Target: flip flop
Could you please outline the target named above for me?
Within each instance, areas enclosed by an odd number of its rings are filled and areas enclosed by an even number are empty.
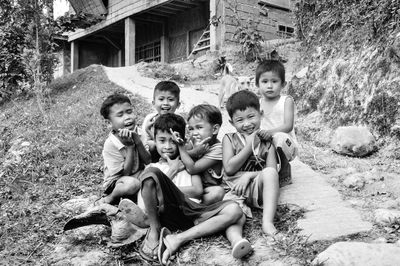
[[[148,219],[147,221],[147,216],[139,206],[132,201],[128,199],[125,198],[120,201],[118,208],[126,217],[129,222],[132,223],[141,228],[148,228],[149,226]]]
[[[171,233],[169,229],[165,227],[163,227],[160,232],[159,244],[158,251],[158,259],[161,265],[164,265],[162,261],[163,254],[167,248],[165,241],[165,237]]]
[[[253,251],[253,248],[250,243],[247,239],[242,239],[236,243],[232,249],[232,256],[237,259],[240,259],[248,254],[252,251]]]
[[[149,262],[154,262],[158,261],[157,252],[157,251],[159,247],[159,243],[153,247],[149,246],[148,241],[148,237],[150,230],[151,229],[148,229],[146,235],[145,239],[144,239],[142,244],[139,250],[139,253],[142,258]]]

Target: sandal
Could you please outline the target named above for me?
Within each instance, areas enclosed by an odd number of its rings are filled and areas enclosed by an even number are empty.
[[[139,250],[139,253],[141,257],[147,261],[151,262],[155,262],[158,261],[158,255],[159,243],[158,243],[154,246],[150,246],[149,243],[148,236],[151,229],[149,229],[146,234],[146,236]]]
[[[164,265],[162,261],[162,258],[164,253],[168,248],[166,244],[165,237],[171,233],[169,229],[165,227],[164,226],[161,230],[159,240],[158,255],[158,259],[161,265]]]
[[[232,249],[232,256],[237,259],[240,259],[247,255],[254,250],[250,243],[247,239],[242,239],[235,244]]]

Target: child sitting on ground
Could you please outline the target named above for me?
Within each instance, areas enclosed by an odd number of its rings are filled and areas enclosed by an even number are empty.
[[[156,111],[156,112],[148,114],[144,119],[142,126],[142,134],[141,139],[144,144],[152,156],[152,161],[154,162],[158,161],[159,157],[155,149],[154,136],[154,131],[153,126],[155,121],[157,117],[163,114],[170,113],[175,113],[176,109],[180,106],[180,89],[178,85],[172,81],[161,81],[155,86],[153,94],[153,99],[152,103]]]
[[[141,193],[150,226],[142,245],[139,250],[142,257],[150,261],[158,259],[161,264],[166,265],[169,259],[182,245],[191,240],[213,234],[225,230],[228,239],[232,245],[232,255],[236,258],[241,258],[250,252],[252,248],[248,240],[242,238],[242,229],[245,222],[245,217],[237,204],[232,201],[223,201],[210,205],[200,204],[188,198],[196,196],[198,192],[192,193],[186,190],[182,186],[178,188],[173,181],[181,170],[178,158],[178,144],[173,141],[177,138],[181,144],[184,140],[186,126],[181,117],[175,114],[165,114],[159,116],[154,124],[155,146],[162,159],[168,161],[170,167],[166,174],[156,167],[148,167],[141,176]],[[183,230],[177,234],[170,234],[169,230]]]
[[[150,154],[147,152],[136,131],[136,118],[130,100],[127,96],[120,94],[114,94],[107,97],[102,104],[100,111],[101,114],[111,126],[112,130],[105,142],[102,153],[104,161],[104,180],[103,187],[105,196],[96,202],[96,204],[106,203],[113,204],[118,203],[120,198],[134,196],[140,188],[140,182],[138,178],[144,168],[144,165],[150,163]]]
[[[227,196],[240,202],[244,202],[243,209],[247,216],[252,217],[247,207],[263,208],[262,227],[263,232],[268,235],[274,235],[277,231],[273,223],[273,221],[277,206],[279,194],[279,187],[275,149],[269,140],[263,138],[263,133],[260,129],[261,117],[260,106],[258,97],[253,93],[249,91],[240,91],[233,94],[228,100],[226,104],[226,108],[231,120],[230,123],[236,128],[237,132],[226,134],[223,139],[223,155],[224,177],[225,181],[231,190]]]
[[[264,129],[264,138],[273,137],[273,143],[277,151],[280,167],[279,175],[281,180],[290,180],[291,176],[291,171],[289,162],[297,155],[297,142],[294,130],[295,104],[293,98],[287,95],[281,95],[281,91],[286,86],[285,75],[285,69],[282,63],[276,60],[268,60],[259,64],[256,70],[256,85],[259,89],[261,95],[260,104],[260,109],[263,114],[263,118],[261,122],[261,129]]]
[[[184,145],[179,145],[179,150],[181,159],[188,173],[192,174],[198,174],[202,177],[202,181],[204,189],[204,193],[202,197],[202,203],[209,204],[217,202],[222,200],[225,194],[224,189],[220,186],[222,182],[222,144],[217,138],[218,133],[222,123],[222,115],[218,108],[212,105],[206,104],[201,104],[194,107],[189,111],[188,118],[188,127],[190,139],[193,145],[196,146],[206,144],[209,148],[205,154],[195,160],[189,155]]]

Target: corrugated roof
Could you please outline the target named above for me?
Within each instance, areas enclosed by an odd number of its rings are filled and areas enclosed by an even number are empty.
[[[69,0],[69,1],[76,13],[80,13],[82,12],[88,14],[98,15],[102,15],[107,14],[107,10],[105,6],[104,5],[102,0]]]

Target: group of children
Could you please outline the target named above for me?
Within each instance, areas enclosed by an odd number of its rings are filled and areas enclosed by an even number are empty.
[[[223,121],[220,109],[210,104],[200,104],[191,109],[186,119],[175,113],[180,104],[180,89],[173,81],[161,81],[155,86],[152,104],[157,112],[145,116],[140,136],[136,124],[136,117],[128,97],[120,94],[111,95],[104,102],[101,108],[101,114],[110,123],[112,130],[105,142],[103,151],[104,165],[104,195],[98,203],[117,204],[121,198],[132,198],[132,208],[141,208],[146,215],[146,222],[149,226],[146,236],[139,251],[142,257],[150,261],[157,260],[166,265],[170,257],[185,243],[193,239],[224,231],[232,247],[232,257],[241,258],[253,251],[250,242],[243,237],[243,227],[247,217],[251,217],[250,207],[263,208],[262,231],[267,235],[274,235],[277,231],[273,223],[279,195],[279,183],[280,175],[290,175],[290,166],[288,162],[294,156],[296,143],[293,127],[294,121],[294,102],[291,97],[281,95],[281,90],[286,86],[284,66],[278,61],[266,61],[258,65],[256,72],[256,84],[261,95],[261,99],[252,92],[245,90],[238,91],[229,97],[225,107],[236,132],[226,134],[221,142],[216,138]],[[172,235],[170,230],[180,232]],[[128,217],[133,221],[137,217]]]

